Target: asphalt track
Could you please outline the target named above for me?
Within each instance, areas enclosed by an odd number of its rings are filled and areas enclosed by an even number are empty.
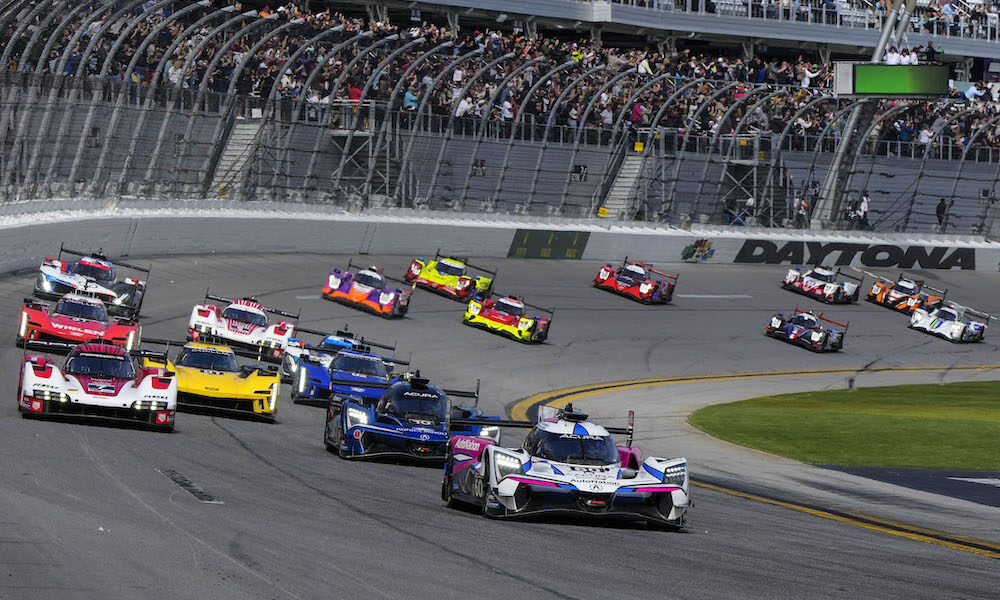
[[[5,374],[0,422],[6,456],[0,467],[0,598],[465,598],[472,595],[485,598],[996,598],[996,560],[867,529],[775,505],[696,487],[689,529],[681,533],[576,521],[499,522],[442,506],[437,469],[395,464],[344,462],[322,449],[322,410],[283,401],[277,425],[181,413],[175,434],[72,423],[21,420],[13,400],[21,351],[14,349],[12,326],[0,339],[0,372]],[[402,353],[414,352],[414,365],[439,383],[458,388],[482,379],[484,409],[498,413],[525,396],[578,384],[680,375],[815,369],[858,369],[873,365],[1000,365],[996,336],[976,346],[956,346],[906,329],[904,317],[870,305],[827,308],[830,317],[852,321],[844,353],[820,356],[764,337],[760,331],[771,312],[813,302],[778,289],[781,269],[684,265],[674,306],[648,308],[588,287],[595,263],[502,261],[497,290],[525,294],[530,303],[558,306],[549,344],[532,348],[460,325],[461,304],[417,290],[408,319],[393,323],[318,299],[318,290],[329,268],[347,260],[311,255],[272,256],[205,256],[154,260],[144,324],[145,336],[182,336],[190,310],[209,285],[219,294],[254,294],[272,307],[302,309],[304,326],[333,329],[349,323],[355,331],[382,342],[398,339]],[[719,469],[735,449],[709,445],[679,424],[683,407],[755,392],[757,387],[709,384],[694,398],[650,415],[669,387],[588,398],[595,414],[619,415],[638,402],[642,443],[670,455],[686,455],[696,472],[703,463]],[[941,278],[955,299],[1000,313],[997,275],[946,273]],[[0,278],[0,308],[13,316],[31,287],[32,274]],[[166,476],[168,471],[182,476],[219,501],[205,504]],[[758,456],[743,475],[749,480],[778,460]],[[372,258],[398,275],[406,267],[407,257]],[[771,477],[777,492],[789,492],[787,473]],[[821,381],[803,380],[801,387],[836,385],[842,374]]]

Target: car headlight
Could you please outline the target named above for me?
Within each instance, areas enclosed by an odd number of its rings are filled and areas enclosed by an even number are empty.
[[[647,294],[652,288],[653,286],[654,285],[648,282],[643,282],[640,286],[639,290],[641,294]]]
[[[328,284],[331,289],[336,289],[340,287],[342,282],[340,278],[334,275],[330,275],[328,280]]]
[[[479,436],[492,438],[495,440],[497,440],[499,436],[499,431],[501,429],[497,426],[480,426]]]
[[[481,304],[474,302],[469,304],[468,310],[470,314],[475,315],[479,315],[481,311]]]
[[[679,464],[668,467],[664,470],[663,483],[682,487],[686,478],[686,463]]]
[[[472,283],[470,279],[465,278],[461,278],[457,280],[456,286],[458,289],[462,289],[468,286]]]
[[[299,374],[297,386],[297,390],[300,395],[305,392],[306,384],[306,374],[305,370],[301,370]]]
[[[347,428],[349,429],[354,427],[368,424],[368,416],[366,412],[360,409],[353,407],[347,407],[346,414]]]
[[[119,306],[123,304],[128,297],[129,294],[127,292],[117,297],[116,297],[112,303]]]
[[[379,303],[383,305],[390,303],[395,297],[395,292],[382,292],[379,296]]]
[[[18,332],[18,337],[24,338],[26,334],[27,329],[28,315],[26,312],[22,312],[22,316],[21,321]]]
[[[528,319],[521,319],[518,324],[518,327],[520,330],[524,330],[529,328],[533,322],[532,320]]]
[[[817,342],[822,339],[822,332],[814,331],[811,333],[811,337],[812,341]]]
[[[127,339],[126,346],[126,351],[131,351],[132,349],[135,338],[135,330],[129,332]]]
[[[411,273],[414,275],[419,275],[422,269],[422,265],[418,263],[412,263],[410,269]]]
[[[296,360],[289,355],[286,354],[286,369],[291,373],[295,373],[298,368],[298,364]]]
[[[833,293],[837,291],[838,289],[838,284],[829,283],[824,286],[824,288],[826,293]]]
[[[771,327],[775,328],[780,327],[782,320],[778,317],[772,317],[771,322]]]
[[[35,389],[32,394],[34,398],[50,401],[57,401],[63,403],[69,401],[69,395],[61,392],[56,392],[48,390]]]
[[[47,279],[43,274],[41,277],[41,286],[44,292],[51,292],[53,288],[53,283]]]
[[[508,475],[523,474],[523,463],[518,459],[510,455],[501,453],[493,453],[494,461],[498,472],[501,478]]]
[[[271,392],[269,400],[269,410],[273,412],[275,408],[278,396],[279,385],[276,383],[271,386]]]

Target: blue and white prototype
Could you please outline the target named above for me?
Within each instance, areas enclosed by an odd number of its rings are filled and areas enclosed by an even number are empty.
[[[429,461],[443,461],[448,451],[448,444],[451,434],[463,434],[497,442],[499,438],[499,427],[491,423],[499,421],[499,417],[484,417],[478,406],[478,381],[476,391],[447,390],[432,385],[418,374],[408,374],[400,380],[382,386],[381,395],[376,399],[366,399],[358,396],[337,394],[330,400],[324,433],[324,446],[344,459],[391,457]],[[476,403],[471,406],[452,406],[451,397],[471,398]],[[453,421],[462,419],[476,422],[464,425],[453,425]]]
[[[920,308],[916,309],[911,317],[909,328],[935,335],[956,343],[971,343],[983,341],[988,322],[992,317],[985,313],[951,302],[945,302],[942,306],[931,311]]]
[[[502,448],[495,441],[476,436],[454,435],[450,441],[442,487],[442,499],[451,504],[458,502],[479,506],[486,517],[507,518],[543,513],[559,513],[644,520],[651,524],[679,527],[684,524],[689,504],[687,462],[685,458],[666,458],[644,457],[641,450],[631,446],[633,413],[629,413],[628,428],[608,428],[589,421],[586,414],[574,412],[571,406],[559,412],[544,406],[538,422],[500,421],[501,426],[531,428],[522,445],[516,448]],[[628,435],[626,444],[618,445],[612,437],[612,433]]]

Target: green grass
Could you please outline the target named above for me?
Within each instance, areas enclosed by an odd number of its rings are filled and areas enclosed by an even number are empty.
[[[853,466],[888,466],[985,470],[1000,469],[1000,381],[988,382],[880,387],[780,395],[705,407],[692,414],[689,420],[695,427],[724,440],[808,463]]]

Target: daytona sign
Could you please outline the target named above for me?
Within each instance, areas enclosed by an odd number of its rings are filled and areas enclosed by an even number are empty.
[[[767,240],[745,240],[733,263],[742,264],[824,264],[832,266],[848,266],[858,262],[867,267],[898,267],[904,269],[915,268],[976,270],[975,248],[962,248],[914,246],[899,246],[888,244],[865,244],[841,242],[817,242],[789,241],[782,244]]]

